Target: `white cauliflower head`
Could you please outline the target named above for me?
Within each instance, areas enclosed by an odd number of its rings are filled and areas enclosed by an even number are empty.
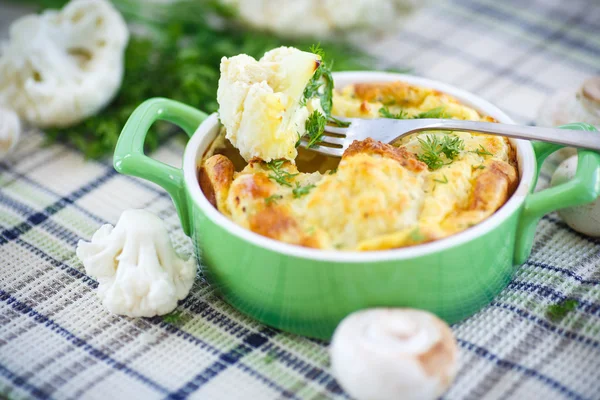
[[[167,231],[162,220],[150,212],[142,210],[125,210],[114,228],[110,225],[103,225],[93,236],[91,242],[79,241],[76,252],[83,263],[87,274],[97,279],[99,283],[98,294],[107,310],[113,313],[133,317],[147,317],[166,314],[176,308],[177,302],[188,295],[196,276],[196,265],[193,257],[186,261],[179,258],[173,248]]]
[[[21,124],[18,116],[14,111],[0,106],[0,159],[9,154],[9,153],[16,145],[20,136],[21,130]]]
[[[320,56],[289,47],[279,47],[268,52],[258,61],[247,55],[243,54],[221,60],[221,72],[217,95],[220,119],[226,130],[226,136],[246,160],[256,157],[266,161],[282,158],[292,160],[297,156],[296,143],[306,132],[305,124],[311,112],[318,110],[322,112],[318,99],[302,103],[304,90],[320,64]]]
[[[15,110],[23,120],[40,127],[63,127],[72,125],[97,112],[111,100],[119,88],[122,80],[124,52],[129,34],[123,18],[108,0],[73,0],[60,11],[49,10],[39,15],[28,15],[17,20],[10,26],[10,40],[0,45],[0,102]]]
[[[378,30],[385,30],[398,23],[398,19],[420,3],[414,0],[270,0],[222,0],[222,2],[233,7],[242,21],[253,27],[274,32],[281,35],[294,36],[307,36],[318,37],[341,31],[350,31],[363,28],[368,28]]]

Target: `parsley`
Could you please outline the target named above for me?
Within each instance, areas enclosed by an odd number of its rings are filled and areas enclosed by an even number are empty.
[[[310,148],[315,146],[322,141],[323,132],[328,119],[316,109],[309,117],[305,123],[305,127],[307,132],[308,142],[307,147]]]
[[[481,156],[493,156],[493,154],[487,150],[484,146],[480,144],[479,146],[480,148],[470,152],[475,153]]]
[[[438,135],[429,135],[424,139],[418,138],[422,150],[422,154],[417,156],[418,159],[428,165],[429,169],[434,170],[441,168],[442,166],[450,164],[460,153],[464,147],[464,142],[458,137],[445,134],[441,140]],[[442,154],[449,162],[445,163]]]
[[[295,198],[299,198],[303,196],[308,194],[311,189],[315,187],[315,185],[311,184],[304,186],[300,186],[299,182],[296,182],[296,186],[292,191],[294,199]]]
[[[443,174],[444,180],[437,179],[433,179],[434,181],[442,184],[447,184],[448,182],[448,180],[445,174],[444,176]]]
[[[435,118],[448,118],[449,116],[445,111],[445,107],[441,106],[418,114],[412,117],[414,119]]]
[[[298,173],[292,174],[286,171],[281,169],[282,166],[285,161],[283,160],[273,160],[273,161],[266,163],[267,167],[273,172],[273,174],[269,174],[269,178],[273,180],[281,185],[285,186],[292,187],[290,180],[294,177],[298,175]]]
[[[481,164],[477,166],[473,166],[474,169],[485,169],[485,166],[482,164]]]
[[[331,170],[327,173],[330,175],[332,175],[336,173],[337,172],[337,168],[335,168]]]
[[[282,199],[284,197],[281,195],[272,195],[270,196],[265,198],[264,200],[266,205],[276,204],[278,200]]]
[[[579,304],[578,300],[572,299],[568,299],[556,304],[552,305],[547,308],[547,312],[546,314],[549,319],[554,322],[557,322],[561,320],[570,312],[576,309]]]
[[[392,113],[387,107],[383,107],[379,109],[379,113],[382,117],[386,118],[395,119],[409,119],[408,115],[405,111],[401,110],[396,114]]]

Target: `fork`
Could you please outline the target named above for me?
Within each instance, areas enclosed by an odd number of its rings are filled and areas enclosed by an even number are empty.
[[[386,143],[391,143],[404,136],[422,131],[435,131],[440,130],[449,131],[470,131],[514,138],[543,141],[574,147],[586,148],[600,151],[600,133],[587,131],[526,126],[515,125],[487,122],[469,121],[449,119],[392,119],[384,118],[374,119],[338,118],[344,122],[349,122],[350,126],[346,128],[327,125],[323,134],[321,142],[309,148],[307,139],[301,139],[301,146],[315,152],[340,158],[354,140],[363,140],[369,138]],[[590,125],[590,131],[594,129]]]

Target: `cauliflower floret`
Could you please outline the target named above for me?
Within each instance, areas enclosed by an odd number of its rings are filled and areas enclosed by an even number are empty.
[[[15,146],[20,136],[21,128],[20,120],[15,112],[6,108],[0,107],[0,158],[6,156]]]
[[[98,294],[106,309],[112,313],[134,317],[148,317],[167,314],[177,307],[177,301],[187,297],[195,278],[197,268],[193,257],[185,261],[179,258],[173,248],[167,231],[161,219],[148,211],[140,210],[126,210],[122,215],[114,228],[110,225],[103,225],[93,236],[91,242],[79,241],[76,252],[85,267],[86,273],[99,280]]]
[[[408,0],[256,0],[220,0],[224,3],[233,7],[242,21],[253,27],[274,32],[281,35],[294,36],[307,36],[318,37],[340,31],[352,31],[363,28],[368,28],[383,31],[398,25],[398,19],[417,6],[423,5],[424,1]]]
[[[123,74],[123,57],[128,38],[128,31],[124,20],[108,0],[73,0],[60,11],[49,10],[40,15],[29,15],[15,21],[10,28],[10,40],[0,45],[0,104],[4,104],[15,110],[23,120],[40,127],[63,127],[72,125],[97,112],[109,102],[120,87]]]
[[[275,159],[294,160],[297,154],[295,145],[299,137],[306,133],[305,123],[310,113],[316,110],[322,111],[318,100],[313,99],[305,105],[301,104],[303,92],[319,65],[320,56],[288,47],[281,47],[268,52],[258,61],[245,54],[221,59],[221,74],[217,95],[220,119],[226,130],[226,136],[247,161],[255,157],[268,161]]]

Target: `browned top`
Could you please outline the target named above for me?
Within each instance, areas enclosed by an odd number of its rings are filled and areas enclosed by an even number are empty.
[[[345,151],[342,158],[346,158],[351,157],[356,154],[374,154],[393,159],[399,162],[404,167],[414,172],[419,172],[424,170],[428,167],[426,164],[416,159],[416,156],[402,147],[397,147],[377,141],[371,138],[367,138],[366,140],[360,141],[355,140]]]

